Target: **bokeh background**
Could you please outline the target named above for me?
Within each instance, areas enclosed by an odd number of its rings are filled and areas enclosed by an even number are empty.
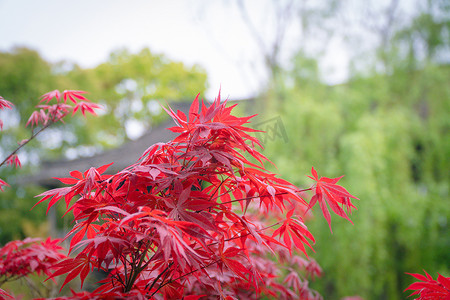
[[[166,1],[122,1],[0,0],[0,95],[14,103],[17,109],[0,115],[5,125],[0,137],[0,157],[4,157],[29,134],[24,125],[41,95],[51,90],[77,89],[89,91],[89,98],[105,107],[98,118],[74,119],[49,130],[19,153],[24,167],[18,171],[2,167],[0,176],[13,186],[0,195],[0,244],[26,236],[47,236],[52,229],[45,215],[45,206],[37,207],[30,211],[43,187],[14,184],[31,172],[36,172],[43,161],[88,157],[119,146],[140,136],[158,126],[164,118],[159,103],[175,101],[191,101],[197,93],[210,100],[221,90],[222,97],[240,101],[241,114],[258,113],[253,126],[266,130],[263,153],[277,165],[277,173],[303,187],[312,184],[305,175],[313,165],[324,176],[335,177],[345,174],[342,183],[353,194],[359,197],[352,218],[354,225],[337,218],[332,219],[333,235],[318,211],[308,225],[316,238],[314,257],[324,269],[324,276],[311,284],[328,300],[357,295],[365,299],[401,299],[406,297],[403,291],[413,280],[405,272],[418,273],[425,269],[436,278],[438,272],[450,277],[449,190],[450,120],[450,4],[447,0],[323,1],[292,0]],[[63,231],[70,220],[58,218],[56,228]]]

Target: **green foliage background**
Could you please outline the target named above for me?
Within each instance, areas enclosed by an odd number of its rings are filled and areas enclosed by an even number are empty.
[[[314,285],[326,296],[334,299],[348,295],[359,295],[367,299],[401,299],[409,279],[403,272],[421,272],[422,267],[433,274],[448,274],[450,265],[450,239],[448,229],[450,210],[448,198],[448,155],[450,151],[448,135],[448,105],[450,97],[450,88],[442,82],[450,80],[448,68],[430,67],[415,74],[416,79],[410,79],[411,87],[427,80],[433,92],[423,98],[423,91],[406,88],[396,96],[389,77],[359,78],[348,84],[331,88],[320,86],[284,88],[281,92],[283,100],[277,102],[279,115],[287,132],[288,142],[284,142],[281,138],[266,141],[264,154],[272,159],[279,169],[275,171],[303,187],[312,184],[304,175],[309,172],[312,165],[325,177],[336,177],[345,174],[341,182],[353,194],[361,199],[355,203],[358,209],[352,216],[354,226],[342,219],[334,217],[332,221],[333,235],[324,221],[319,208],[315,212],[315,218],[308,223],[316,238],[314,258],[321,264],[325,271],[325,276]],[[267,115],[268,120],[275,115]]]
[[[277,166],[277,173],[301,186],[309,186],[312,182],[305,176],[313,165],[322,177],[346,176],[339,182],[361,201],[354,201],[358,209],[352,216],[354,226],[340,217],[332,216],[332,234],[318,207],[308,225],[316,240],[314,257],[324,269],[325,276],[312,284],[326,299],[336,299],[346,296],[358,295],[366,299],[403,299],[407,295],[402,291],[413,281],[405,272],[422,273],[423,268],[435,277],[439,274],[450,276],[449,193],[450,116],[450,69],[447,63],[436,62],[432,56],[422,60],[406,55],[402,57],[392,53],[382,53],[390,59],[385,66],[390,72],[378,72],[373,69],[354,74],[348,83],[335,86],[327,86],[318,80],[317,60],[300,53],[292,62],[293,68],[280,74],[279,84],[264,97],[265,113],[257,118],[256,123],[280,117],[288,138],[287,142],[282,138],[280,125],[271,124],[259,129],[268,130],[264,152]]]

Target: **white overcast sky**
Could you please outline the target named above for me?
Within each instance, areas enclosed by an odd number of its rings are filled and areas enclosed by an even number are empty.
[[[167,0],[163,1],[141,0],[7,0],[0,0],[0,51],[7,51],[16,46],[24,46],[38,50],[45,59],[52,62],[63,60],[72,61],[84,67],[92,67],[106,60],[110,52],[119,48],[127,48],[135,53],[146,46],[154,53],[161,53],[172,59],[182,61],[188,65],[199,64],[208,72],[210,87],[205,96],[209,98],[214,97],[221,86],[223,95],[236,99],[252,96],[256,93],[264,78],[264,70],[261,64],[261,54],[256,45],[235,6],[223,0],[210,1],[200,0]],[[347,58],[344,48],[336,43],[331,55],[326,56],[324,60],[327,68],[334,68],[335,72],[329,72],[330,81],[338,82],[345,79]],[[256,20],[264,21],[264,11],[260,1],[251,0],[246,3]]]

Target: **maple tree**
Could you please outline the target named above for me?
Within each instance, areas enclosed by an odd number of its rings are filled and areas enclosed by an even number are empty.
[[[180,135],[172,141],[153,145],[132,165],[114,175],[103,175],[109,165],[90,169],[84,172],[72,171],[69,178],[60,178],[61,182],[70,186],[43,192],[37,204],[49,200],[48,209],[64,198],[68,212],[73,212],[75,226],[66,236],[71,237],[70,251],[77,250],[77,254],[58,263],[51,277],[67,274],[64,285],[79,276],[82,283],[92,269],[104,270],[109,275],[89,297],[144,295],[151,298],[176,299],[189,296],[194,300],[204,295],[217,296],[223,299],[239,299],[252,298],[260,294],[293,298],[301,294],[305,298],[317,298],[321,296],[309,289],[305,274],[316,276],[322,274],[319,266],[307,256],[306,247],[312,248],[314,238],[304,223],[303,217],[314,204],[309,205],[303,198],[306,191],[313,191],[326,216],[325,198],[333,210],[342,216],[346,215],[338,205],[352,207],[349,193],[335,183],[340,179],[318,178],[315,169],[312,174],[319,182],[309,188],[301,189],[267,171],[264,166],[268,159],[255,149],[260,142],[248,133],[256,131],[244,126],[251,117],[237,118],[230,113],[234,106],[226,107],[227,101],[220,102],[220,96],[209,106],[195,98],[187,116],[181,111],[166,110],[176,123],[170,130]],[[268,252],[274,253],[289,266],[283,284],[277,281],[283,272],[273,261]],[[304,276],[298,274],[299,269],[304,269]],[[304,254],[304,259],[297,250]]]
[[[93,292],[74,292],[71,296],[58,299],[101,299],[105,298],[198,299],[204,296],[223,299],[252,299],[261,295],[291,299],[317,299],[321,296],[308,287],[308,279],[320,276],[322,271],[316,262],[308,256],[306,248],[312,249],[314,238],[304,223],[310,209],[318,202],[327,221],[331,222],[326,202],[336,214],[349,220],[347,213],[351,213],[351,198],[358,199],[336,184],[340,178],[318,177],[316,170],[312,167],[312,179],[316,181],[310,188],[301,189],[265,169],[264,163],[271,162],[255,148],[261,143],[249,133],[257,131],[245,126],[253,116],[237,117],[231,114],[234,105],[227,107],[227,101],[221,102],[220,96],[209,106],[195,98],[187,116],[181,111],[166,110],[176,123],[170,130],[179,134],[175,140],[150,146],[134,164],[113,175],[103,174],[111,164],[87,170],[70,172],[71,177],[58,179],[67,186],[42,193],[36,205],[48,200],[48,210],[63,198],[68,212],[73,214],[75,225],[65,238],[70,238],[69,256],[61,259],[46,270],[50,279],[66,274],[61,289],[76,277],[80,278],[82,287],[88,274],[95,269],[106,272],[107,276]],[[32,114],[27,125],[44,127],[61,119],[71,111],[93,112],[98,106],[86,100],[81,91],[58,92],[54,91],[44,95],[41,101],[56,99],[57,105],[41,105],[39,111]],[[309,191],[314,195],[309,203],[304,199]],[[75,106],[67,104],[69,99]]]

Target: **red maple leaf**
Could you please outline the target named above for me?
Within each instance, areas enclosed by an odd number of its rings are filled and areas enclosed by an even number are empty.
[[[90,169],[84,172],[84,174],[76,170],[69,173],[73,178],[55,178],[65,184],[75,184],[71,187],[57,188],[47,191],[36,196],[37,197],[44,197],[36,203],[33,207],[39,204],[48,199],[50,199],[47,210],[47,213],[52,206],[64,196],[67,208],[70,202],[73,197],[81,193],[85,195],[89,195],[93,190],[100,187],[100,183],[104,180],[108,179],[111,175],[102,175],[105,170],[114,163],[109,163],[111,164],[104,165],[98,168],[91,167]]]
[[[191,191],[190,187],[183,190],[177,199],[168,199],[165,201],[168,208],[171,209],[169,216],[171,218],[177,220],[185,221],[194,223],[206,229],[216,231],[216,227],[213,223],[213,219],[211,215],[203,210],[205,210],[215,205],[213,202],[195,198],[189,197],[192,191]]]
[[[251,271],[240,262],[238,258],[244,258],[245,257],[241,254],[242,250],[235,247],[228,247],[224,252],[224,244],[223,239],[219,244],[218,252],[219,260],[218,265],[221,271],[224,265],[234,273],[238,276],[245,279],[247,275],[251,274]]]
[[[303,244],[305,244],[312,249],[312,247],[306,238],[310,239],[313,243],[315,242],[314,238],[305,225],[299,220],[292,218],[295,209],[293,209],[286,214],[286,219],[280,227],[273,232],[273,237],[280,235],[284,243],[289,250],[290,253],[292,253],[292,240],[294,245],[300,249],[308,257],[305,248]]]
[[[91,269],[92,264],[90,259],[84,254],[80,254],[75,258],[68,258],[59,262],[54,267],[56,270],[50,277],[45,280],[47,280],[63,274],[68,274],[64,282],[61,287],[60,292],[64,286],[69,282],[79,275],[81,280],[81,286],[83,286],[84,281]]]
[[[57,99],[58,104],[61,98],[61,92],[60,94],[59,90],[54,90],[45,94],[41,97],[41,101],[39,102],[44,102],[49,103],[53,98]]]
[[[315,193],[312,198],[309,204],[308,209],[312,208],[318,201],[324,216],[328,223],[331,231],[331,217],[326,203],[328,203],[334,213],[346,219],[352,223],[347,214],[350,213],[352,208],[356,208],[351,202],[350,198],[359,199],[349,193],[346,189],[341,186],[336,184],[343,176],[335,178],[320,177],[320,180],[316,171],[312,166],[312,173],[313,177],[309,176],[308,177],[316,181],[315,188]],[[347,213],[344,211],[343,207],[346,207]]]
[[[435,281],[425,270],[425,276],[420,274],[414,273],[405,273],[414,277],[420,281],[418,282],[414,282],[403,291],[412,290],[416,291],[409,296],[419,295],[419,300],[441,300],[450,300],[450,277],[445,277],[438,273],[438,277]]]
[[[77,99],[80,100],[85,101],[89,101],[88,99],[81,95],[88,93],[87,92],[78,90],[66,90],[61,94],[63,95],[64,103],[66,103],[69,98],[74,104],[76,104],[78,103]]]

